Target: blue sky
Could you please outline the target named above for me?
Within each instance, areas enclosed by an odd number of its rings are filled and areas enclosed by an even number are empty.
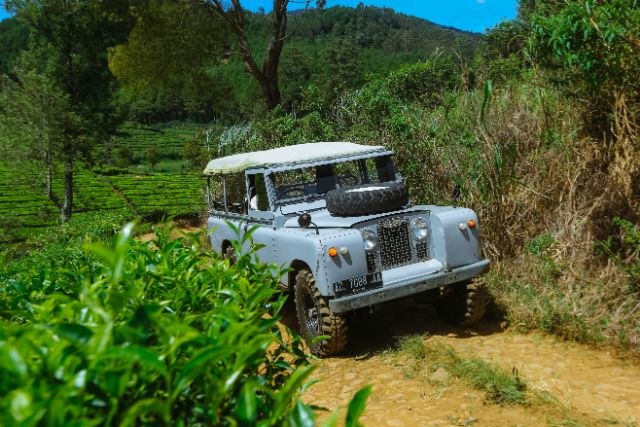
[[[420,17],[439,24],[471,31],[481,32],[494,26],[503,20],[515,17],[517,5],[517,0],[363,0],[364,4],[391,8],[399,12]],[[262,6],[267,11],[271,10],[272,0],[243,0],[243,5],[247,8],[254,11]],[[361,0],[327,0],[327,7],[342,5],[356,7]],[[290,6],[291,10],[301,6],[304,0],[292,0]],[[0,7],[0,20],[9,17],[7,13]],[[5,2],[0,0],[1,6]]]
[[[518,1],[514,0],[328,0],[327,7],[338,5],[356,7],[361,1],[366,5],[372,5],[382,7],[388,7],[405,14],[412,15],[443,25],[470,31],[482,32],[493,27],[505,19],[515,18]],[[245,0],[241,3],[248,9],[257,10],[261,5],[268,12],[272,8],[273,0]],[[290,10],[303,6],[304,0],[291,0]]]
[[[4,18],[8,18],[10,16],[6,11],[3,6],[4,6],[4,1],[2,0],[0,0],[0,21],[6,19]]]

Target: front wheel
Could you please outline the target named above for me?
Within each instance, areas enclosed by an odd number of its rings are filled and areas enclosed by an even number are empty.
[[[485,284],[475,280],[454,284],[444,289],[442,298],[436,302],[436,309],[443,318],[449,322],[463,326],[470,326],[476,323],[484,317],[486,313],[489,300],[489,294]]]
[[[341,352],[347,344],[347,323],[345,317],[331,311],[326,298],[322,296],[317,288],[313,274],[307,269],[303,269],[296,275],[295,296],[296,311],[301,333],[312,353],[321,357],[327,357]],[[320,336],[327,336],[330,338],[319,341],[315,339]]]

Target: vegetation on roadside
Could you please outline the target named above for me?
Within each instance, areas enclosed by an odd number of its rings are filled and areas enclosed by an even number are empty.
[[[171,229],[155,228],[157,238],[147,243],[132,239],[133,224],[129,224],[106,245],[103,241],[114,234],[123,218],[111,217],[76,223],[74,219],[61,229],[62,236],[49,242],[45,237],[28,257],[16,250],[4,251],[0,272],[0,390],[0,422],[4,425],[161,425],[315,425],[315,409],[299,400],[314,368],[300,338],[277,324],[285,298],[278,290],[271,266],[256,263],[251,253],[242,256],[232,265],[198,246],[198,234],[170,239]],[[346,416],[348,426],[355,426],[371,389],[364,389],[354,396]],[[324,425],[337,425],[337,413]]]
[[[527,404],[529,399],[527,392],[527,383],[520,377],[515,369],[511,372],[507,372],[497,365],[480,358],[464,358],[452,348],[443,344],[426,340],[424,336],[410,336],[401,338],[398,344],[398,348],[392,351],[393,355],[405,358],[407,373],[413,376],[418,375],[429,381],[438,370],[443,369],[446,375],[451,375],[462,380],[470,386],[485,393],[487,401],[500,405]],[[443,380],[430,380],[437,382]]]

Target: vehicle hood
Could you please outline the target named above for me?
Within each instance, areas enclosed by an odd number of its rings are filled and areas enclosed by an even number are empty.
[[[425,210],[424,206],[416,206],[396,211],[388,212],[377,214],[355,216],[351,217],[335,216],[325,209],[309,212],[312,218],[312,222],[319,228],[350,228],[360,223],[369,221],[389,216],[396,216],[400,214],[423,211]],[[285,222],[285,228],[300,228],[298,224],[298,217],[292,217]]]

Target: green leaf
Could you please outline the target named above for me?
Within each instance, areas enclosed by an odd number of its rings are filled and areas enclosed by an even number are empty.
[[[2,350],[0,354],[1,359],[0,361],[2,366],[9,371],[17,375],[21,378],[25,378],[28,373],[28,367],[23,358],[21,354],[14,348],[9,348],[7,349],[0,345],[0,350]]]
[[[159,399],[151,398],[143,399],[136,402],[127,410],[120,425],[122,427],[134,426],[138,424],[136,422],[142,415],[151,414],[157,414],[164,420],[166,424],[169,424],[169,417],[167,409],[167,403]]]
[[[106,359],[111,358],[122,359],[125,363],[127,365],[133,361],[141,363],[144,366],[152,369],[164,375],[167,375],[167,369],[164,363],[160,360],[159,355],[144,347],[137,345],[128,345],[130,346],[118,347],[109,349],[102,357]]]
[[[247,426],[247,427],[255,425],[257,418],[257,412],[256,389],[255,384],[249,382],[244,384],[240,391],[240,393],[236,407],[236,413],[240,422],[240,426]]]
[[[339,411],[335,411],[322,425],[322,427],[335,427],[337,424],[339,419],[339,415],[340,415]]]
[[[358,421],[364,411],[366,407],[366,402],[368,398],[372,391],[372,387],[369,385],[359,390],[355,395],[349,404],[346,418],[345,427],[357,427],[360,425]]]
[[[10,407],[11,416],[17,421],[21,421],[28,417],[31,413],[32,398],[30,394],[22,390],[17,390],[11,394]]]
[[[209,367],[214,360],[221,358],[230,353],[233,350],[229,348],[211,347],[206,347],[198,353],[184,366],[181,372],[175,389],[172,397],[174,398],[189,385],[189,383]]]
[[[315,427],[315,417],[313,411],[309,406],[298,400],[293,410],[289,415],[288,420],[290,427]]]
[[[88,328],[83,325],[74,323],[64,323],[57,325],[54,329],[57,334],[75,343],[85,344],[90,340],[94,333]]]

